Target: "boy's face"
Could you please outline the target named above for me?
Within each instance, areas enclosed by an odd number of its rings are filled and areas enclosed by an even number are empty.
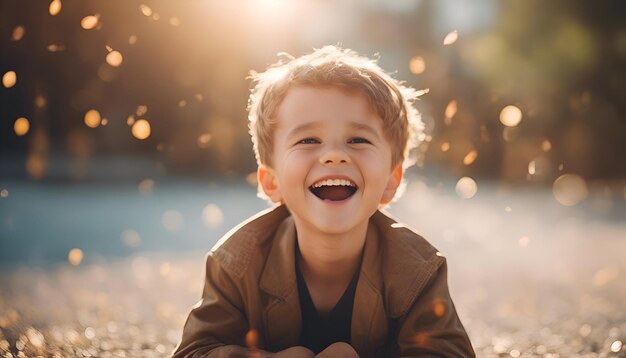
[[[297,226],[305,225],[308,230],[322,234],[345,234],[363,227],[381,203],[387,203],[392,199],[402,178],[401,164],[391,170],[391,148],[383,133],[381,119],[371,110],[364,96],[343,91],[330,87],[308,87],[299,86],[289,90],[278,110],[278,122],[274,136],[272,168],[261,164],[258,171],[259,181],[266,194],[275,202],[284,202],[294,217]]]

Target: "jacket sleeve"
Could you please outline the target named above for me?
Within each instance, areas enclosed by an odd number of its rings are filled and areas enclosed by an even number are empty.
[[[458,316],[449,293],[447,282],[447,267],[445,259],[418,296],[407,313],[399,318],[398,324],[397,347],[400,357],[475,357],[471,343],[463,326]]]
[[[224,358],[248,357],[249,351],[245,347],[245,336],[248,331],[248,323],[242,310],[243,302],[238,288],[232,278],[215,259],[212,254],[209,254],[206,261],[206,273],[204,287],[201,300],[191,311],[184,326],[182,340],[173,354],[173,358],[191,357]]]

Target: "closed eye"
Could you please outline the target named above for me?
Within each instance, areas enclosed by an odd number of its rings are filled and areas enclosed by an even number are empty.
[[[304,138],[306,139],[302,139],[297,142],[296,145],[299,144],[315,144],[320,142],[317,139],[313,138]]]
[[[367,144],[371,143],[370,141],[364,138],[358,137],[356,137],[349,140],[350,145],[351,144],[360,144],[364,143]]]

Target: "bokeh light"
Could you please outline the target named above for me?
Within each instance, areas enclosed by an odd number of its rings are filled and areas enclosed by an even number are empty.
[[[467,177],[463,177],[458,180],[455,188],[458,196],[464,199],[469,199],[475,196],[477,192],[477,185],[473,178]]]
[[[425,61],[423,57],[419,56],[416,56],[410,59],[409,68],[412,74],[419,74],[423,73],[426,69]]]
[[[446,307],[444,303],[442,301],[438,300],[433,304],[432,310],[436,317],[442,317],[445,315],[446,311]]]
[[[140,12],[145,16],[148,17],[152,16],[153,13],[151,8],[148,6],[144,4],[141,4],[139,7]]]
[[[33,153],[27,157],[26,166],[27,171],[30,176],[34,179],[39,179],[43,178],[46,172],[47,172],[48,164],[45,158],[40,154]]]
[[[141,117],[147,114],[148,108],[146,105],[139,105],[136,110],[135,115],[139,117]]]
[[[577,204],[588,197],[588,190],[586,181],[581,176],[573,174],[563,174],[556,179],[553,184],[553,193],[556,200],[561,204],[565,206],[572,206]]]
[[[184,225],[184,219],[181,213],[175,210],[168,210],[164,212],[161,218],[161,222],[163,226],[167,231],[174,232],[180,231]]]
[[[122,55],[119,51],[115,50],[114,50],[110,52],[109,52],[106,57],[106,61],[110,66],[114,67],[118,67],[122,64],[123,60],[123,56]]]
[[[86,30],[90,30],[96,28],[97,25],[98,27],[99,19],[99,15],[97,14],[95,15],[89,15],[84,17],[81,21],[81,27]]]
[[[15,71],[8,71],[3,75],[2,80],[3,86],[6,88],[10,88],[14,86],[15,85],[17,80],[17,76]]]
[[[150,136],[151,132],[151,128],[150,124],[147,120],[143,119],[139,119],[132,124],[131,132],[134,137],[140,140],[144,140],[148,138]]]
[[[92,110],[87,111],[84,116],[84,123],[90,128],[94,128],[98,127],[101,123],[101,117],[100,112],[94,109],[90,109]]]
[[[458,31],[455,30],[450,32],[444,37],[443,44],[446,46],[454,44],[458,39],[459,38],[459,34]]]
[[[120,237],[123,243],[128,246],[131,247],[138,247],[141,243],[141,237],[137,231],[131,229],[127,229],[122,232]]]
[[[15,41],[19,41],[23,38],[25,31],[24,27],[20,25],[18,25],[13,29],[12,36],[12,40]]]
[[[530,242],[530,238],[527,236],[522,236],[519,240],[519,245],[522,247],[526,247],[528,246]]]
[[[208,148],[210,144],[212,137],[213,136],[209,133],[204,133],[198,137],[197,142],[198,147],[203,148]]]
[[[223,223],[224,217],[222,210],[218,206],[214,204],[209,204],[202,210],[202,219],[205,225],[210,228],[217,228]]]
[[[473,164],[476,159],[478,156],[478,154],[476,150],[471,150],[471,151],[467,153],[463,160],[463,164],[467,166]]]
[[[451,122],[451,119],[455,116],[458,110],[458,105],[456,100],[451,100],[447,105],[444,113],[445,117],[445,122],[448,126]]]
[[[139,183],[138,188],[139,191],[142,195],[147,196],[152,194],[155,183],[154,180],[150,179],[151,178],[146,178]]]
[[[51,16],[55,16],[59,14],[62,8],[62,4],[61,0],[52,0],[49,5],[49,13]]]
[[[72,265],[77,266],[81,264],[84,255],[82,250],[78,248],[74,248],[69,251],[68,256],[68,262]]]
[[[27,134],[30,128],[30,123],[27,118],[23,117],[19,117],[14,123],[14,131],[17,136],[23,136]]]
[[[6,189],[2,189],[0,192],[0,197],[3,198],[7,198],[9,195],[9,191]]]
[[[522,118],[522,111],[517,107],[513,105],[507,105],[501,110],[500,115],[500,122],[504,125],[508,127],[515,127],[521,122]]]

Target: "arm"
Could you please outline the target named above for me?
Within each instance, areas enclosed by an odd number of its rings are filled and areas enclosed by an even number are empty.
[[[267,352],[259,350],[251,351],[245,347],[245,336],[249,329],[247,319],[242,311],[243,303],[239,290],[235,282],[213,257],[209,255],[206,262],[206,269],[205,282],[201,301],[191,310],[183,330],[182,340],[173,354],[173,358],[197,358],[201,357],[214,358],[301,357],[309,358],[314,356],[311,351],[303,347],[293,347],[278,353]]]
[[[445,260],[436,273],[434,273],[429,282],[417,298],[407,313],[398,320],[398,328],[397,345],[399,349],[399,355],[403,357],[476,357],[471,344],[463,326],[459,319],[448,290],[447,279],[447,266]]]

